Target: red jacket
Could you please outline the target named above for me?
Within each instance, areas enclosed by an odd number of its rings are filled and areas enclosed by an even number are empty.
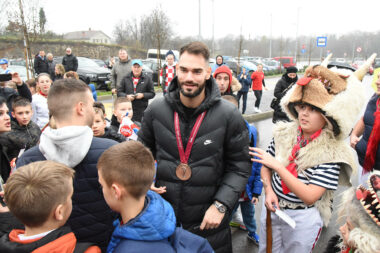
[[[264,72],[253,72],[251,76],[252,84],[252,90],[262,90],[262,89],[263,83],[265,87],[264,78]]]

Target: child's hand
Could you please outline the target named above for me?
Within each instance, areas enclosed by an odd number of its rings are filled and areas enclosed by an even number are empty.
[[[356,144],[359,142],[360,138],[354,134],[351,134],[350,139],[350,146],[355,149]]]
[[[150,188],[151,190],[159,194],[162,194],[166,192],[166,186],[156,187],[155,186],[153,182]]]
[[[251,159],[251,161],[256,162],[258,162],[262,164],[268,168],[272,169],[276,171],[283,166],[282,165],[279,161],[278,161],[271,155],[263,150],[259,148],[255,148],[251,147],[249,149],[255,152],[249,152],[250,155],[254,157],[254,158]]]
[[[255,197],[252,197],[251,203],[255,205],[259,202],[259,199]]]
[[[133,95],[127,95],[127,98],[132,102],[135,98],[135,96]]]
[[[274,190],[269,190],[271,191],[266,191],[265,196],[265,204],[266,208],[270,210],[271,212],[275,212],[275,210],[274,206],[279,207],[278,199],[277,195],[272,191]]]

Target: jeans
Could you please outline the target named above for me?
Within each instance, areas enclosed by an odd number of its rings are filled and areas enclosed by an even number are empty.
[[[254,90],[254,94],[256,98],[255,105],[255,107],[259,108],[261,100],[262,94],[262,90]]]
[[[242,215],[244,224],[249,232],[252,233],[256,233],[256,229],[255,212],[254,204],[251,203],[251,201],[242,201],[244,202],[239,202],[239,204],[241,208]],[[237,204],[233,211],[231,217],[236,211],[238,207],[238,205]]]
[[[239,91],[237,94],[238,106],[239,109],[240,107],[240,99],[242,95],[243,97],[243,103],[242,114],[244,114],[246,110],[246,109],[247,100],[248,92],[243,92]]]

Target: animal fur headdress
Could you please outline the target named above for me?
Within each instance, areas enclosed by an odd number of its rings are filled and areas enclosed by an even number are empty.
[[[330,54],[321,65],[308,67],[303,78],[299,79],[296,85],[290,89],[281,101],[282,108],[290,118],[296,121],[298,116],[294,106],[300,103],[305,103],[317,108],[322,112],[334,134],[337,139],[343,139],[348,136],[365,102],[364,91],[361,82],[377,54],[373,54],[362,67],[351,74],[346,72],[342,73],[334,72],[326,67],[331,56]]]
[[[371,253],[380,251],[380,177],[380,173],[377,172],[371,175],[368,181],[369,188],[367,189],[363,186],[359,186],[356,190],[352,188],[343,193],[342,202],[339,211],[339,220],[347,219],[352,223],[355,228],[351,231],[348,240],[349,246],[356,248],[357,252],[365,252]]]

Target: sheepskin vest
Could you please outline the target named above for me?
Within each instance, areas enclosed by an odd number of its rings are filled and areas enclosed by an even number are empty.
[[[321,133],[320,136],[311,142],[306,146],[300,149],[296,162],[297,166],[297,171],[299,172],[324,163],[338,163],[341,165],[339,179],[338,185],[351,186],[350,179],[351,174],[355,167],[355,157],[352,149],[342,140],[336,140],[332,131],[326,128],[324,128]],[[276,159],[286,167],[289,163],[288,159],[297,140],[297,134],[298,122],[278,122],[274,129],[275,153]],[[327,226],[332,214],[332,203],[334,191],[330,190],[326,190],[322,197],[315,204],[320,213],[324,223],[324,226]]]

